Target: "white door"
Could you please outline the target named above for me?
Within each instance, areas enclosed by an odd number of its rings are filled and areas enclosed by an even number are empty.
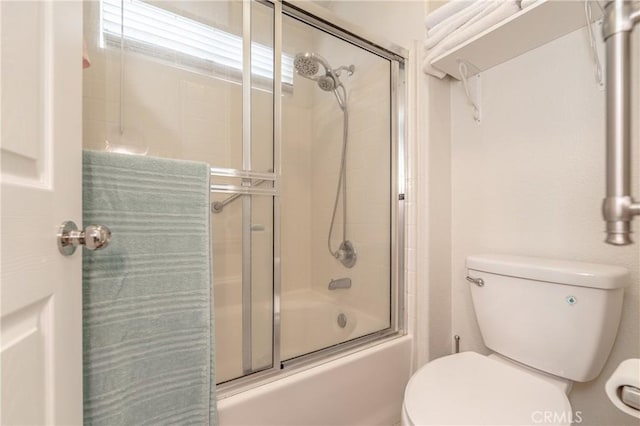
[[[81,183],[82,3],[77,1],[0,1],[1,99],[1,264],[1,390],[0,425],[65,425],[82,423],[82,371],[81,250],[69,257],[63,257],[58,251],[56,243],[57,226],[64,220],[73,220],[81,227]]]

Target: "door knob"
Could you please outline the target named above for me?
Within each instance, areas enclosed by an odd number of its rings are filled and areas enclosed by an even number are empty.
[[[106,226],[100,225],[90,225],[86,227],[84,231],[78,229],[76,225],[73,221],[65,221],[60,225],[57,236],[58,246],[60,253],[66,257],[74,253],[78,245],[83,245],[90,250],[97,250],[108,246],[111,239],[111,232]]]

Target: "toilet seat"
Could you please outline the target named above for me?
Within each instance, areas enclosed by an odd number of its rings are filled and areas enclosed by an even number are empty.
[[[572,418],[571,406],[565,393],[556,386],[536,376],[474,352],[463,352],[434,360],[423,367],[412,376],[405,390],[403,420],[411,425],[514,425],[539,424],[570,425]]]

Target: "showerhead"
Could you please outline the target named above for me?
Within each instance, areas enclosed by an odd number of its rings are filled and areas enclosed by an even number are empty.
[[[316,80],[315,76],[319,71],[319,64],[325,69],[325,74],[331,75],[337,78],[341,69],[346,67],[341,67],[335,70],[333,70],[327,60],[318,54],[313,52],[297,53],[294,60],[294,66],[298,74],[304,77]]]
[[[346,90],[339,78],[342,71],[345,69],[350,77],[353,73],[355,69],[354,65],[348,66],[341,66],[333,70],[328,62],[321,56],[312,52],[297,53],[294,60],[294,66],[297,74],[311,80],[316,81],[318,85],[323,91],[334,92],[341,109],[346,110],[347,98]],[[316,75],[320,72],[320,64],[324,69],[324,73],[320,75]]]
[[[327,91],[331,91],[335,89],[336,87],[336,82],[334,78],[329,74],[326,74],[326,75],[319,77],[317,81],[318,85],[322,90]]]
[[[305,77],[313,77],[318,73],[319,69],[319,62],[320,62],[314,53],[306,52],[304,53],[298,53],[295,57],[294,62],[294,66],[298,74]]]

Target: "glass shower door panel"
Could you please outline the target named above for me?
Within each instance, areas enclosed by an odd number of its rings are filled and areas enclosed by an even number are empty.
[[[230,199],[237,194],[219,193],[213,193],[213,203],[226,203],[222,210],[217,211],[213,208],[211,217],[212,239],[214,303],[216,366],[216,379],[218,383],[230,380],[243,375],[243,326],[242,303],[242,271],[243,253],[242,238],[243,226],[242,203],[240,199]]]
[[[288,359],[386,329],[391,326],[392,149],[391,126],[391,65],[390,61],[290,17],[283,18],[283,53],[296,59],[292,90],[283,97],[282,236],[282,359]]]
[[[167,1],[157,2],[101,0],[84,3],[84,32],[90,66],[83,72],[83,142],[84,148],[207,162],[215,167],[242,168],[242,52],[238,48],[242,41],[242,1]]]
[[[216,176],[216,184],[232,186],[232,192],[214,195],[221,204],[232,209],[227,212],[214,212],[214,221],[221,221],[217,228],[225,228],[222,235],[229,236],[229,240],[221,242],[221,247],[214,255],[214,286],[216,293],[216,332],[225,339],[225,343],[217,336],[216,357],[230,369],[222,374],[218,373],[218,383],[270,368],[273,364],[273,190],[274,185],[273,100],[273,65],[274,49],[273,32],[274,12],[272,3],[242,2],[242,42],[239,48],[242,53],[242,86],[237,89],[241,115],[241,133],[233,151],[237,151],[241,161],[239,165],[231,169],[220,169],[220,173],[228,176]],[[232,284],[227,286],[225,278],[230,272],[221,272],[220,285],[216,273],[217,256],[231,258],[234,270]],[[223,218],[216,218],[226,214],[234,215],[233,225],[225,227]]]
[[[251,100],[250,122],[251,142],[250,150],[244,154],[250,161],[252,171],[270,174],[274,172],[273,105],[274,69],[274,10],[272,4],[252,1],[251,6]],[[273,363],[273,255],[274,251],[273,214],[273,197],[253,196],[250,205],[250,216],[248,226],[250,230],[251,258],[251,337],[252,371],[257,371],[271,367]],[[260,183],[254,181],[259,189],[273,188],[273,181],[264,180]]]
[[[215,167],[242,168],[242,62],[243,1],[202,2],[198,1],[167,1],[157,2],[102,0],[84,3],[84,32],[90,66],[83,71],[83,146],[88,149],[206,162]],[[219,342],[226,348],[223,356],[218,356],[218,376],[224,379],[236,376],[238,368],[235,361],[242,348],[237,337],[243,333],[236,314],[241,299],[242,259],[242,216],[233,211],[239,206],[235,203],[226,207],[224,214],[212,215],[215,303]],[[224,201],[230,194],[213,194],[212,201]],[[232,52],[226,57],[220,52]]]
[[[235,193],[215,193],[212,214],[214,289],[215,293],[216,379],[219,384],[272,366],[273,316],[273,197],[269,195],[250,195]],[[223,204],[216,212],[215,202]],[[273,184],[262,184],[268,190]],[[250,284],[247,292],[246,281]]]
[[[251,58],[252,62],[251,111],[250,129],[251,133],[251,147],[249,155],[251,162],[251,170],[258,172],[274,172],[273,108],[274,68],[274,10],[271,4],[251,2]]]
[[[84,3],[84,31],[90,65],[83,73],[83,142],[85,148],[90,149],[205,162],[217,169],[241,171],[259,170],[264,173],[273,169],[273,154],[272,119],[272,103],[273,43],[273,6],[257,3],[251,4],[251,80],[247,79],[244,70],[248,65],[244,53],[247,10],[243,0],[215,1],[183,1],[99,0]],[[252,245],[252,220],[271,225],[272,208],[266,200],[254,201],[254,197],[272,200],[272,195],[247,195],[227,191],[212,193],[213,277],[217,346],[218,380],[224,381],[261,369],[271,363],[271,333],[264,335],[265,312],[272,316],[272,308],[264,309],[264,300],[272,290],[272,273],[263,268],[265,263],[272,262],[273,250],[266,242],[267,231]],[[219,185],[250,186],[259,180],[217,176],[212,182]],[[252,94],[254,104],[248,116],[243,109],[247,92]],[[243,301],[250,292],[256,292],[256,306],[243,307]],[[252,127],[254,135],[247,150],[243,138]],[[253,167],[247,167],[247,158],[253,157]],[[262,265],[254,273],[252,261]],[[243,286],[252,275],[256,281]],[[250,121],[259,119],[261,124],[252,125]],[[254,320],[259,331],[252,332]],[[270,183],[258,185],[268,190]]]
[[[273,318],[273,235],[273,197],[265,196],[253,196],[251,206],[251,299],[252,314],[251,321],[251,339],[252,371],[262,370],[272,366]]]

